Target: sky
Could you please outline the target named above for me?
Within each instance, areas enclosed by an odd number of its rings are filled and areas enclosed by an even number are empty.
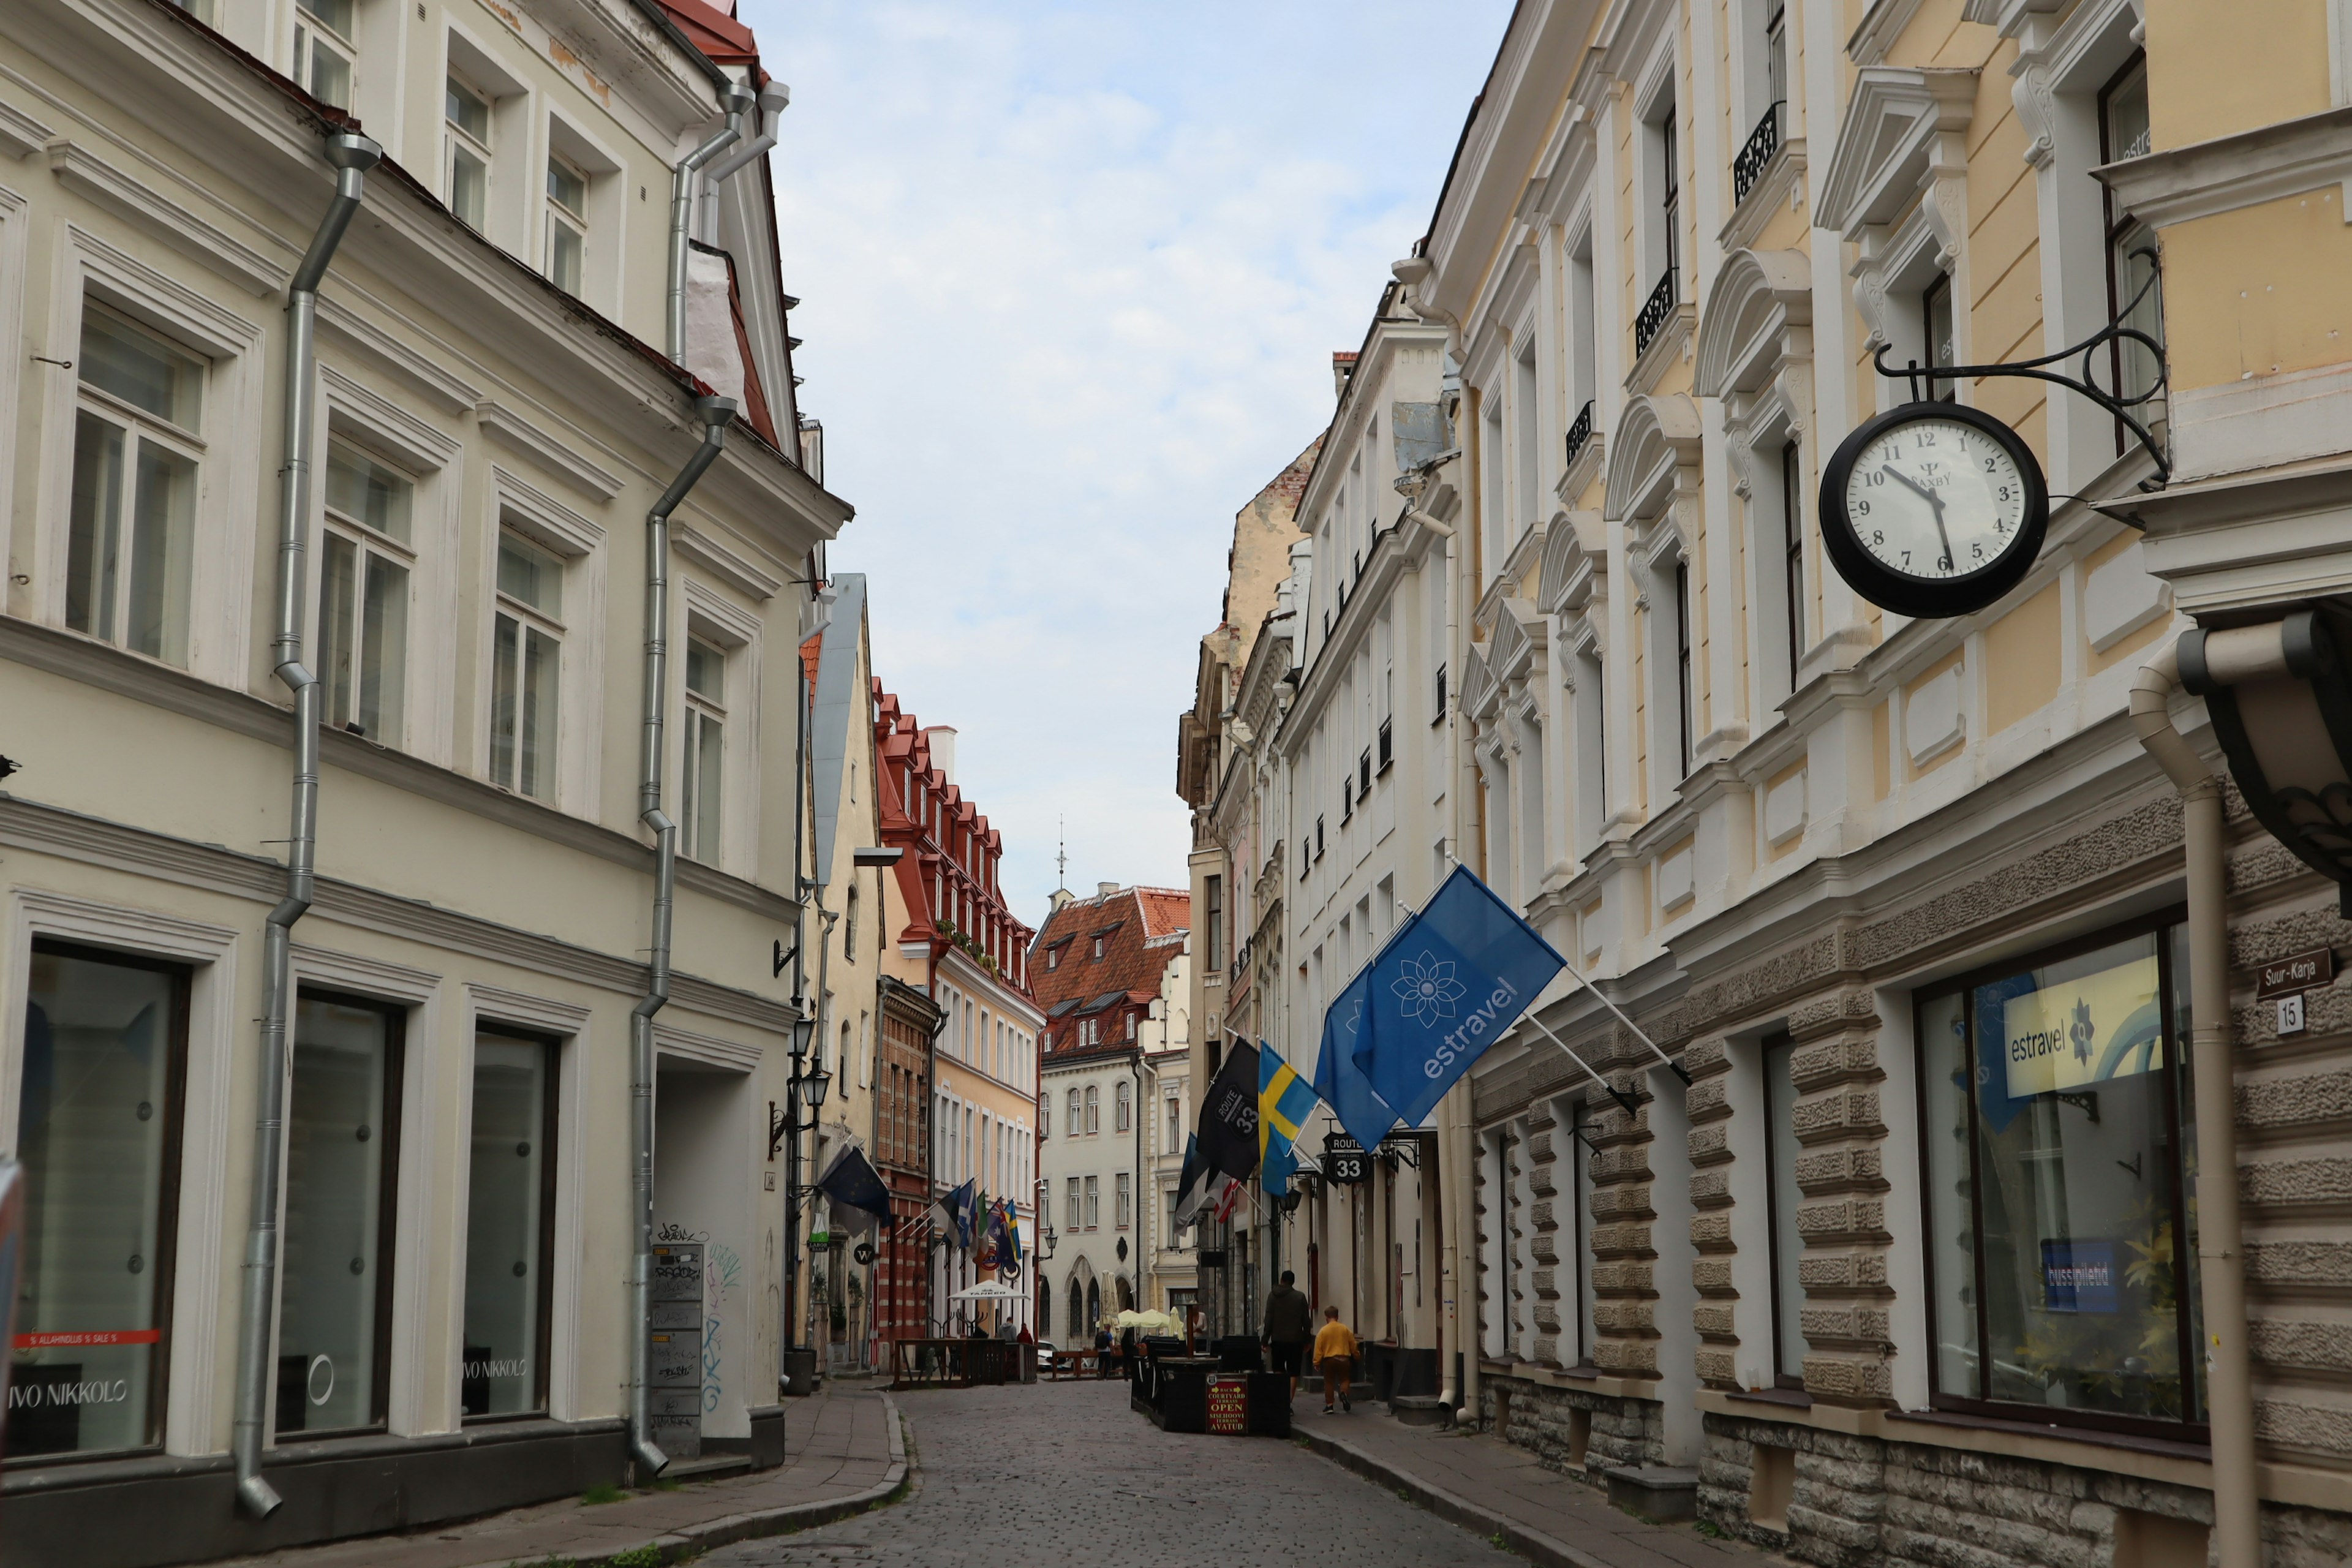
[[[867,573],[877,674],[921,722],[957,728],[955,780],[1003,837],[1003,882],[1016,917],[1041,925],[1066,836],[1069,884],[1188,885],[1189,811],[1175,794],[1176,722],[1192,700],[1199,638],[1216,625],[1234,516],[1320,432],[1335,404],[1330,353],[1358,348],[1392,262],[1424,231],[1454,144],[1508,17],[1508,0],[1222,0],[1015,4],[1008,0],[740,0],[769,71],[793,89],[772,163],[786,290],[803,300],[793,316],[803,412],[825,425],[826,485],[857,510],[830,557],[833,570]]]

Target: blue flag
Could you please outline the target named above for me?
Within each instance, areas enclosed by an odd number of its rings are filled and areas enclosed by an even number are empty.
[[[1272,1047],[1261,1041],[1259,1047],[1259,1131],[1261,1183],[1266,1192],[1278,1195],[1285,1193],[1297,1165],[1295,1142],[1317,1102],[1309,1084],[1284,1061]]]
[[[1315,1095],[1329,1107],[1344,1129],[1368,1150],[1374,1148],[1397,1122],[1399,1114],[1374,1089],[1360,1066],[1358,1052],[1371,1023],[1371,966],[1352,980],[1327,1011],[1313,1083]]]
[[[1352,1059],[1371,1090],[1408,1125],[1419,1125],[1445,1092],[1510,1026],[1565,965],[1565,960],[1479,879],[1459,865],[1434,897],[1396,931],[1365,972],[1364,1024],[1352,1032]],[[1375,1142],[1356,1133],[1369,1150]]]

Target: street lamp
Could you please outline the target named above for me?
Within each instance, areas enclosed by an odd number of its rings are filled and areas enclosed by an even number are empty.
[[[2305,607],[2271,623],[2183,633],[2176,649],[2182,687],[2203,699],[2236,784],[2256,819],[2296,856],[2339,885],[2339,907],[2352,918],[2352,658],[2346,654],[2347,626],[2335,612]]]

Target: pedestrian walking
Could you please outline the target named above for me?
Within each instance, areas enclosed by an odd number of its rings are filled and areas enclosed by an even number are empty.
[[[1305,1294],[1295,1288],[1295,1272],[1284,1270],[1279,1284],[1266,1298],[1263,1318],[1263,1339],[1270,1352],[1275,1370],[1287,1374],[1290,1395],[1295,1399],[1307,1346],[1314,1331],[1311,1305]]]
[[[1335,1394],[1340,1410],[1352,1410],[1349,1391],[1358,1342],[1351,1330],[1340,1321],[1337,1305],[1325,1308],[1325,1321],[1314,1340],[1314,1358],[1324,1380],[1325,1413],[1332,1412]]]

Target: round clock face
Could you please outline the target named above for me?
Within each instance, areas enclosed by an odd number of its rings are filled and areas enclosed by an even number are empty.
[[[1870,420],[1847,437],[1823,471],[1821,514],[1825,544],[1833,563],[1859,594],[1885,608],[1917,617],[1948,617],[1969,613],[1994,601],[2023,577],[2037,555],[2047,521],[2047,491],[2033,455],[2007,426],[1971,407],[1934,402],[1908,404]]]

